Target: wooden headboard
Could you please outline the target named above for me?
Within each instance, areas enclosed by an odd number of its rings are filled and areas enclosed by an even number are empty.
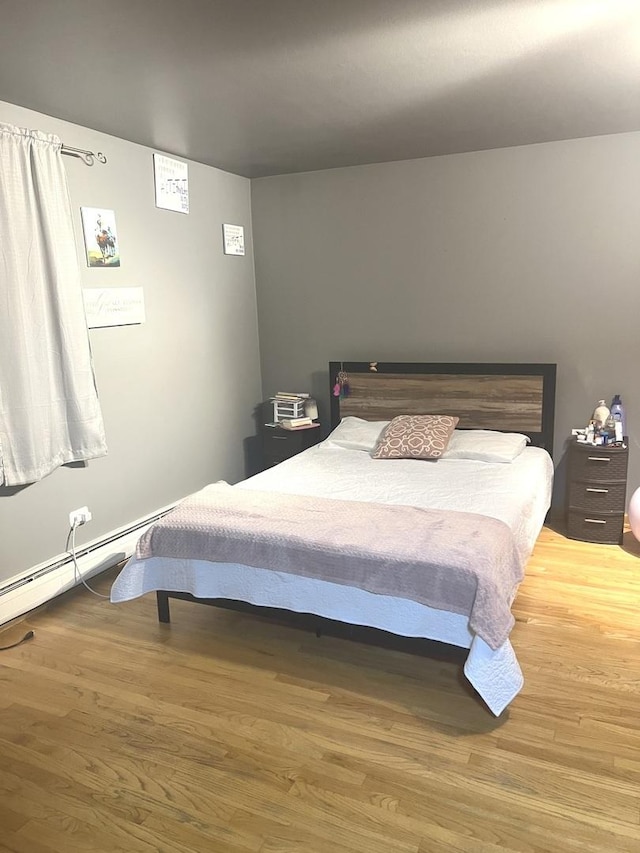
[[[331,428],[335,428],[343,417],[356,416],[368,420],[389,420],[399,414],[451,414],[460,417],[459,428],[488,429],[523,433],[529,436],[533,444],[553,453],[556,364],[339,362],[333,361],[329,364],[331,392]],[[348,375],[349,395],[342,397],[334,397],[333,390],[339,371],[343,371]]]

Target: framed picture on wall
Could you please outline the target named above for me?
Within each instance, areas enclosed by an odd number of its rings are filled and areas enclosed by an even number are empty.
[[[244,229],[242,225],[223,224],[223,237],[224,253],[231,255],[245,255],[244,238]]]
[[[86,256],[89,267],[120,267],[120,253],[114,211],[103,208],[96,208],[82,207],[81,212]]]

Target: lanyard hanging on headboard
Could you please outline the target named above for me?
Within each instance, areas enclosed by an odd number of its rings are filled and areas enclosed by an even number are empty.
[[[350,391],[348,374],[344,371],[342,361],[341,363],[341,368],[337,375],[333,390],[333,395],[336,397],[343,398],[349,396]]]

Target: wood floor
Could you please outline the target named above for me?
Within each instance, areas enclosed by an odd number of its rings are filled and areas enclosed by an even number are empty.
[[[517,620],[512,639],[525,674],[525,689],[499,720],[492,717],[461,675],[462,653],[436,646],[427,657],[411,642],[403,650],[310,633],[258,617],[173,601],[171,626],[158,625],[153,596],[115,607],[79,588],[26,620],[36,635],[21,646],[0,653],[0,850],[24,853],[83,852],[254,853],[502,853],[509,851],[557,853],[639,853],[640,845],[640,547],[627,533],[623,548],[571,542],[547,527],[542,533],[514,608]],[[106,591],[114,573],[95,584]]]

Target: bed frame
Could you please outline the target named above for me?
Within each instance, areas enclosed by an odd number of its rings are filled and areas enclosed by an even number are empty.
[[[552,454],[553,444],[556,364],[474,363],[446,363],[346,362],[331,361],[329,367],[331,414],[331,429],[335,428],[343,417],[356,416],[369,420],[389,420],[397,414],[450,414],[460,417],[458,428],[488,429],[523,433],[529,436],[533,445],[542,447]],[[158,620],[163,623],[170,623],[169,597],[247,612],[283,616],[284,612],[232,600],[197,598],[187,593],[157,591]],[[334,396],[333,390],[340,371],[347,375],[349,393],[345,396]],[[313,628],[319,636],[321,626],[331,622],[309,614],[305,626]]]

